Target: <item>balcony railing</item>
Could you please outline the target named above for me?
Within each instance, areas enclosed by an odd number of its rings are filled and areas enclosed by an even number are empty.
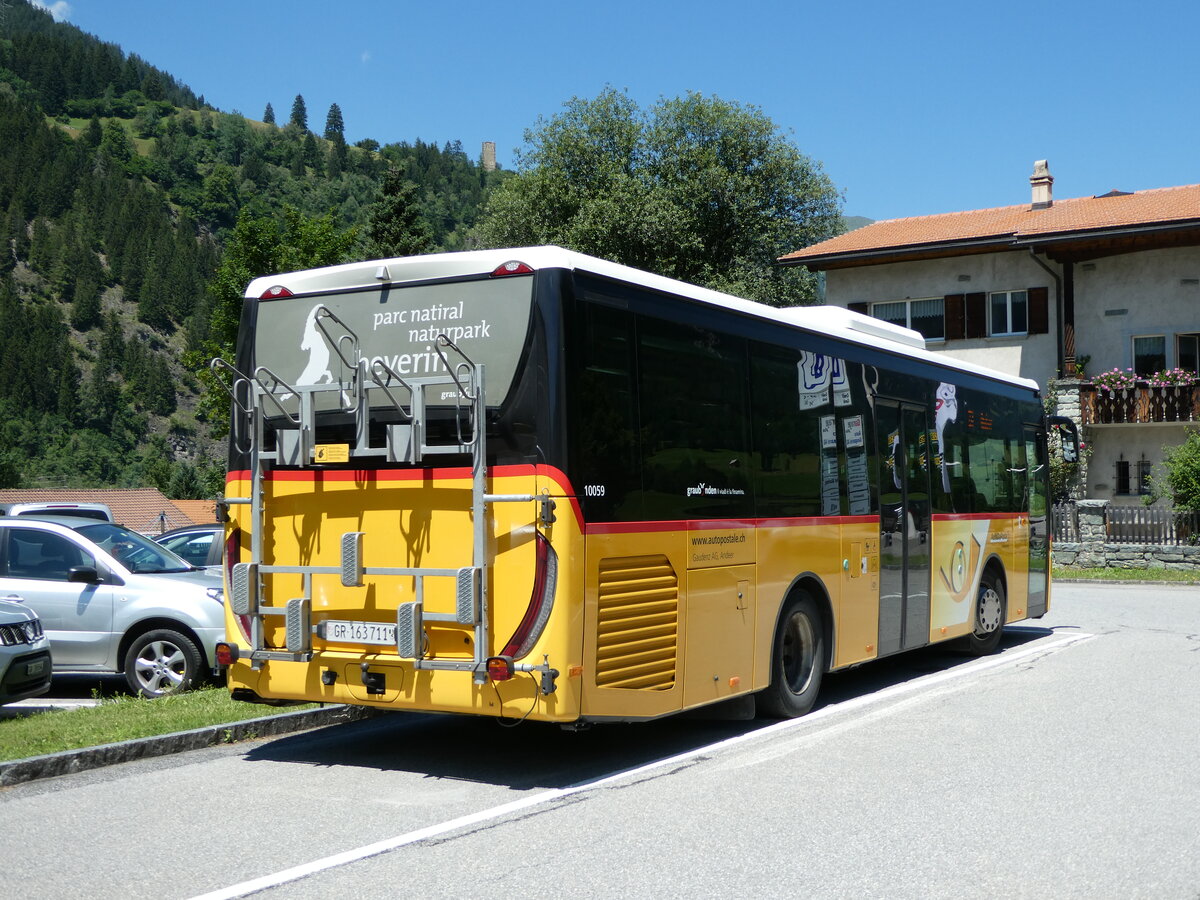
[[[1080,404],[1082,425],[1111,424],[1133,424],[1167,422],[1200,422],[1200,385],[1180,386],[1158,386],[1140,385],[1136,387],[1106,390],[1092,384],[1080,384]]]

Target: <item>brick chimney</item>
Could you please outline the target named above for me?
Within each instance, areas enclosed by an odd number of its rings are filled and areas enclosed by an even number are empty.
[[[1033,174],[1030,179],[1032,191],[1032,200],[1031,209],[1036,210],[1045,209],[1052,206],[1052,190],[1053,178],[1049,172],[1047,160],[1035,161]]]

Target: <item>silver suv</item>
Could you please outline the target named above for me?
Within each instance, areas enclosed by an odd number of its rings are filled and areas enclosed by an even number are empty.
[[[165,548],[120,525],[71,517],[17,518],[4,517],[0,519],[0,598],[23,603],[39,615],[51,643],[54,672],[123,672],[131,690],[150,698],[193,687],[214,667],[214,645],[225,634],[221,575],[197,569]]]
[[[50,688],[52,669],[49,641],[44,634],[39,618],[32,610],[16,602],[0,600],[0,705],[47,693]]]

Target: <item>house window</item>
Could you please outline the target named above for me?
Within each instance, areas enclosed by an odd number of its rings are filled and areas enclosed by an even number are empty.
[[[1019,291],[995,292],[990,295],[989,311],[990,315],[989,334],[994,335],[1024,334],[1028,332],[1028,291]]]
[[[1151,494],[1151,475],[1152,465],[1150,461],[1143,458],[1138,463],[1137,469],[1138,475],[1138,494],[1144,496]]]
[[[944,302],[942,298],[923,299],[885,302],[872,304],[870,310],[872,316],[917,331],[928,340],[943,340],[945,335]]]
[[[1133,358],[1135,374],[1140,377],[1147,377],[1166,368],[1166,343],[1164,335],[1133,336]]]
[[[1200,371],[1200,334],[1177,334],[1176,339],[1176,363],[1179,368],[1194,372]]]
[[[1115,463],[1116,468],[1115,475],[1115,494],[1121,496],[1130,494],[1130,461],[1122,459]]]

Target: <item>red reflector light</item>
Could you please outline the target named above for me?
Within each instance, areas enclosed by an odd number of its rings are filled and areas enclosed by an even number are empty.
[[[224,551],[224,561],[226,589],[227,596],[232,586],[232,577],[233,567],[240,562],[240,529],[236,527],[230,530],[225,542]],[[240,632],[245,640],[251,641],[250,633],[251,625],[249,616],[236,616]]]
[[[271,287],[260,296],[260,299],[274,299],[293,296],[292,292],[285,287],[277,285]]]
[[[492,277],[500,277],[504,276],[532,274],[534,270],[528,265],[519,261],[513,260],[505,263],[499,266],[491,273]]]
[[[512,659],[502,656],[488,658],[486,665],[489,679],[496,682],[511,680],[515,673],[514,665]]]
[[[215,645],[215,655],[217,666],[230,666],[239,659],[239,649],[237,645],[232,645],[224,642],[220,642]]]

